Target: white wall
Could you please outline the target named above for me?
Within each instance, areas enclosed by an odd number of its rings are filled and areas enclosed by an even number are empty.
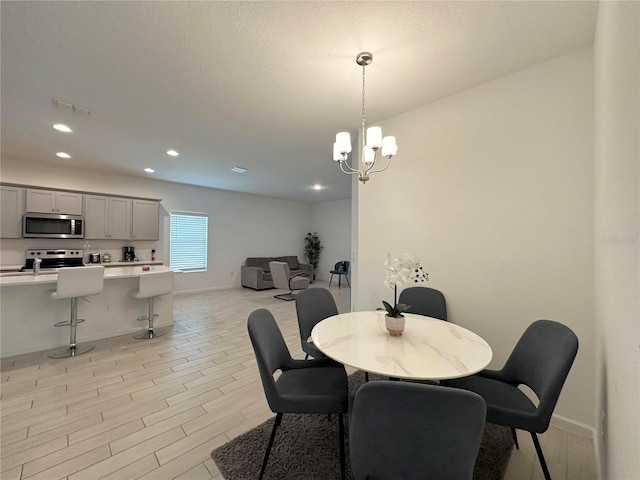
[[[358,218],[357,285],[353,290],[353,303],[358,310],[378,307],[382,299],[393,299],[392,292],[383,286],[385,255],[398,256],[407,251],[422,256],[424,269],[430,274],[429,286],[445,292],[451,321],[469,328],[484,337],[495,351],[491,367],[501,367],[525,328],[533,321],[545,318],[560,321],[574,330],[580,340],[580,350],[555,412],[581,424],[594,426],[594,244],[593,102],[592,49],[584,49],[496,80],[381,122],[384,134],[397,136],[399,151],[388,170],[358,188]]]
[[[334,267],[335,263],[341,260],[350,260],[351,254],[351,199],[340,200],[316,203],[311,206],[311,222],[313,230],[317,232],[324,248],[321,254],[319,267],[317,273],[317,278],[328,281],[330,277],[329,271]]]
[[[161,227],[160,240],[157,244],[157,257],[168,265],[169,211],[174,210],[209,213],[208,272],[184,274],[176,277],[175,291],[186,291],[221,288],[240,285],[240,266],[247,256],[265,256],[296,255],[303,259],[304,236],[312,228],[309,204],[260,196],[192,186],[123,175],[99,173],[93,171],[73,169],[42,163],[2,157],[1,181],[9,183],[18,183],[38,186],[161,199]],[[20,262],[24,259],[24,249],[34,246],[34,239],[26,240],[2,240],[2,264]],[[123,242],[91,240],[92,249],[100,252],[109,249],[118,249]],[[132,242],[138,254],[139,247],[147,250],[153,248],[155,242]],[[84,242],[69,240],[64,243],[72,248],[81,248]],[[47,246],[57,241],[36,242]]]
[[[640,474],[640,364],[638,353],[640,342],[640,195],[640,2],[600,2],[594,47],[596,128],[595,135],[596,200],[595,207],[596,327],[598,334],[596,390],[599,438],[603,439],[599,446],[601,462],[601,478],[614,479],[638,478]]]

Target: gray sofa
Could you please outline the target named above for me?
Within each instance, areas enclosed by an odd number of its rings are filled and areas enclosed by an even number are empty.
[[[309,264],[300,263],[297,256],[283,256],[279,257],[250,257],[246,259],[245,265],[241,266],[241,286],[256,290],[273,289],[274,285],[268,262],[274,261],[287,262],[292,275],[302,274],[309,277],[311,282],[313,282],[313,266]]]

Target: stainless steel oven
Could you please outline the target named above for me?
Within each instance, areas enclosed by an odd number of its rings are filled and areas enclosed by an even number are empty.
[[[28,213],[23,216],[23,238],[47,238],[70,239],[80,239],[84,237],[83,232],[83,217],[78,215],[46,214],[42,213]]]
[[[33,248],[25,251],[25,264],[20,271],[25,272],[33,272],[36,261],[36,259],[40,259],[40,269],[43,271],[55,271],[56,269],[70,267],[79,267],[84,265],[83,260],[83,250],[47,249],[43,249]]]

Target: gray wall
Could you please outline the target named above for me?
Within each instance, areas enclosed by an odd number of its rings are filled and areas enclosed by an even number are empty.
[[[595,103],[596,121],[595,152],[596,186],[595,204],[596,312],[597,345],[596,380],[597,417],[602,464],[601,477],[609,479],[631,479],[640,477],[640,363],[638,354],[640,343],[640,137],[640,2],[601,2],[599,6],[594,52],[595,66]]]
[[[487,340],[495,352],[491,367],[500,367],[527,326],[542,317],[559,321],[574,329],[580,340],[580,350],[557,407],[558,421],[588,435],[595,424],[594,385],[594,258],[593,72],[592,51],[589,47],[515,73],[381,122],[384,135],[396,135],[399,151],[388,170],[358,188],[358,227],[357,268],[352,299],[357,309],[377,308],[382,300],[392,300],[393,292],[383,286],[385,254],[395,256],[408,252],[422,256],[424,269],[430,274],[429,286],[442,290],[446,296],[451,320],[476,332]]]
[[[330,277],[329,271],[334,267],[335,263],[341,260],[349,260],[351,255],[351,203],[350,199],[339,200],[319,203],[311,205],[311,221],[314,231],[317,231],[324,248],[321,254],[317,277],[320,279],[329,281]]]

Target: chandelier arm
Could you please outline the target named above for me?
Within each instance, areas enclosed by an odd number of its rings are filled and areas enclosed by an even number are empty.
[[[339,162],[342,172],[346,174],[357,174],[361,173],[359,171],[354,169],[345,161],[340,161],[342,162]],[[345,170],[344,167],[345,165],[348,169],[349,170]]]
[[[367,169],[365,173],[368,174],[370,174],[382,172],[386,170],[389,167],[390,163],[390,158],[392,157],[385,157],[387,160],[385,167],[381,169],[375,170],[370,170],[375,166],[376,162],[374,160],[374,162],[369,169]]]

